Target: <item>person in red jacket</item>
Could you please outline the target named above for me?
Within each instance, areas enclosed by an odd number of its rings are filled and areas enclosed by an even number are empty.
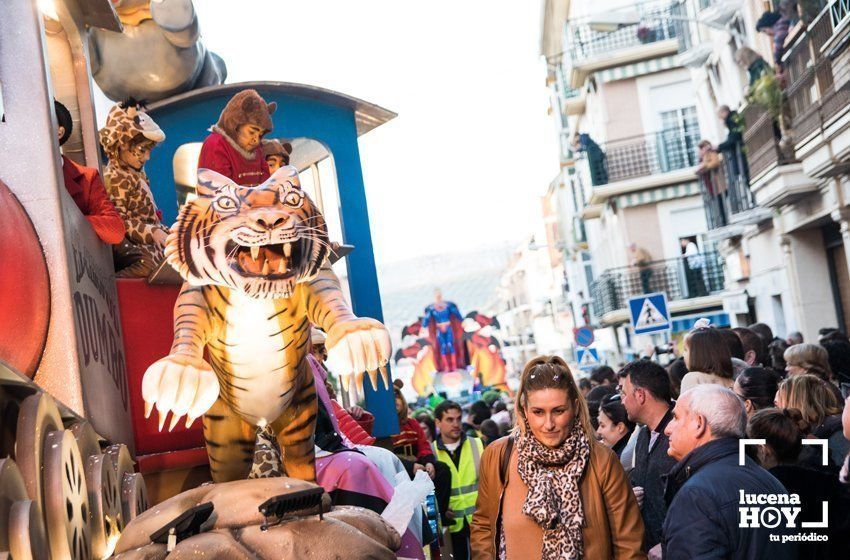
[[[263,137],[272,130],[271,116],[276,108],[276,102],[268,103],[252,88],[238,93],[227,103],[221,114],[217,123],[210,129],[211,133],[203,142],[198,164],[199,169],[210,169],[230,178],[239,185],[248,186],[258,185],[270,177],[269,169],[263,154],[261,143]]]
[[[97,169],[86,167],[75,162],[61,154],[64,184],[66,189],[99,238],[105,243],[113,245],[121,242],[126,232],[123,221],[110,200]],[[73,126],[71,114],[65,106],[57,101],[53,101],[58,125],[57,132],[60,147],[65,144],[72,132]]]

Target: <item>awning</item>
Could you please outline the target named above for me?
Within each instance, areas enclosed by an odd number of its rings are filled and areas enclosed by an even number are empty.
[[[700,194],[700,188],[698,182],[694,181],[692,182],[667,186],[620,195],[615,198],[616,204],[618,208],[625,208],[647,204],[656,203],[662,201]]]
[[[674,68],[682,66],[678,61],[678,55],[670,55],[657,58],[615,67],[595,72],[594,77],[598,83],[602,83],[626,79]]]
[[[693,328],[696,321],[701,318],[706,318],[710,320],[710,324],[715,327],[728,327],[731,325],[729,315],[723,312],[714,312],[716,313],[703,314],[684,317],[673,317],[672,326],[672,332],[675,333],[688,331]]]

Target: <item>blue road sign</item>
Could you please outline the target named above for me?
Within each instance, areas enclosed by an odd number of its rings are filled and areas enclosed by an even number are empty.
[[[576,329],[574,334],[576,342],[579,346],[586,347],[590,346],[594,342],[595,338],[593,329],[587,326],[583,326]]]
[[[672,328],[672,323],[665,293],[653,293],[633,297],[629,299],[629,305],[631,324],[635,334],[646,334],[664,331],[668,331]]]
[[[600,365],[601,365],[597,348],[577,348],[577,360],[581,370],[590,370]]]

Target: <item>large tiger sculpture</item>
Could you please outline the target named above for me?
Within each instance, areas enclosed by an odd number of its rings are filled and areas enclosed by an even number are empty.
[[[220,174],[203,169],[198,172],[197,198],[183,206],[166,242],[165,258],[186,280],[175,305],[173,344],[169,355],[150,365],[143,378],[142,388],[146,418],[156,406],[161,431],[169,411],[173,414],[169,430],[185,415],[189,427],[201,414],[212,476],[216,483],[245,478],[251,470],[256,431],[272,429],[283,453],[283,463],[288,476],[315,481],[314,435],[317,405],[313,374],[306,359],[312,324],[327,332],[327,347],[335,363],[349,363],[348,371],[340,371],[347,386],[352,374],[361,388],[365,371],[381,371],[388,386],[385,367],[390,354],[389,334],[379,321],[356,318],[345,301],[338,281],[327,260],[330,248],[324,218],[301,188],[296,169],[284,166],[262,185],[251,187],[239,186]],[[204,360],[205,347],[210,362]]]

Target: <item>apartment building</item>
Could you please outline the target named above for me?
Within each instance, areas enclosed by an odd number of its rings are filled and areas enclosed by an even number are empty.
[[[562,169],[556,181],[568,202],[561,206],[561,228],[574,230],[563,247],[567,278],[588,279],[585,298],[590,307],[590,320],[596,327],[600,348],[611,361],[627,358],[650,340],[633,340],[628,325],[628,301],[631,296],[662,291],[667,294],[674,320],[674,334],[685,332],[699,316],[710,316],[716,324],[729,324],[730,318],[723,310],[724,266],[710,236],[697,171],[699,162],[698,145],[702,138],[719,136],[724,126],[697,96],[692,73],[682,56],[692,44],[687,2],[656,1],[637,3],[545,0],[544,5],[541,50],[548,62],[553,114],[560,126]],[[698,252],[684,259],[684,247],[693,244]]]
[[[810,340],[816,339],[818,329],[826,327],[850,328],[850,276],[847,257],[850,238],[847,173],[850,150],[850,53],[847,49],[850,12],[847,1],[798,2],[790,30],[780,54],[783,88],[778,107],[773,108],[740,92],[728,89],[715,97],[717,102],[739,107],[744,127],[741,160],[746,165],[719,167],[701,176],[710,238],[715,240],[724,260],[726,276],[724,303],[734,325],[758,320],[771,324],[780,335],[789,330],[799,330]],[[730,12],[744,43],[770,62],[776,54],[766,36],[755,31],[755,22],[765,9],[779,10],[779,5],[760,1],[740,2]],[[736,70],[728,61],[729,45],[718,39],[711,43],[708,61],[718,61],[732,73]],[[714,70],[709,63],[694,73]],[[703,84],[702,89],[709,93],[713,86]]]

